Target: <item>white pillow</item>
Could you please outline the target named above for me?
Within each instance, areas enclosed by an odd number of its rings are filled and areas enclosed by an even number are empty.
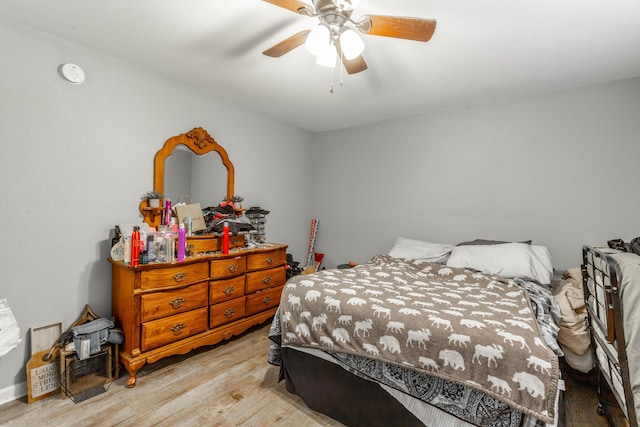
[[[422,260],[429,262],[443,262],[449,255],[454,247],[454,245],[448,244],[442,244],[416,240],[399,237],[396,241],[394,247],[389,251],[389,255],[396,258]]]
[[[535,280],[542,284],[550,284],[553,274],[553,269],[550,254],[546,247],[519,243],[506,243],[506,244],[471,246],[458,246],[454,248],[446,264],[452,267],[467,267],[508,278],[521,277]]]

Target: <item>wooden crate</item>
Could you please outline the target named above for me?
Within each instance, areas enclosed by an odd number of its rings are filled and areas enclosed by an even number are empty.
[[[101,347],[101,351],[83,360],[79,359],[75,351],[62,350],[59,358],[60,364],[60,385],[61,393],[63,398],[70,398],[77,403],[102,392],[106,391],[106,386],[119,377],[118,345],[106,343]]]

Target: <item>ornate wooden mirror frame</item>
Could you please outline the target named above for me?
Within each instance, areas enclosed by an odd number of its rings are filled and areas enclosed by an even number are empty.
[[[203,155],[214,151],[219,154],[223,164],[227,169],[227,184],[226,197],[228,201],[233,197],[234,191],[234,167],[232,163],[229,159],[228,154],[222,146],[202,128],[198,127],[186,133],[174,136],[168,139],[163,146],[156,154],[154,160],[154,190],[164,195],[165,167],[165,161],[167,157],[171,156],[175,147],[181,144],[185,146],[197,155]],[[152,208],[148,206],[148,200],[143,200],[139,206],[139,210],[143,216],[145,222],[151,226],[156,227],[160,225],[163,207],[157,208]]]

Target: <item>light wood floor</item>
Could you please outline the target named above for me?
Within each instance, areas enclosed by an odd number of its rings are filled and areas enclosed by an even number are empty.
[[[30,404],[26,404],[26,397],[0,406],[0,425],[5,426],[178,426],[260,426],[305,427],[324,426],[341,427],[341,423],[307,408],[300,398],[286,392],[284,382],[278,384],[278,368],[267,363],[268,337],[268,323],[218,346],[197,350],[185,356],[174,356],[143,367],[138,373],[138,384],[132,389],[126,389],[125,384],[128,374],[113,382],[106,392],[76,404],[71,399],[61,399],[58,395]],[[608,426],[606,420],[596,414],[596,397],[595,386],[567,379],[567,427]]]

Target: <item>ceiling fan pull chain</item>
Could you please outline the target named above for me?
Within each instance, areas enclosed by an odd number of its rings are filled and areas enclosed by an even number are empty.
[[[332,95],[334,92],[334,71],[335,67],[332,67],[330,70],[330,86],[329,91]]]
[[[340,66],[340,85],[342,88],[343,84],[343,68],[344,67]],[[344,58],[344,54],[342,50],[340,48],[340,64],[343,64]]]

